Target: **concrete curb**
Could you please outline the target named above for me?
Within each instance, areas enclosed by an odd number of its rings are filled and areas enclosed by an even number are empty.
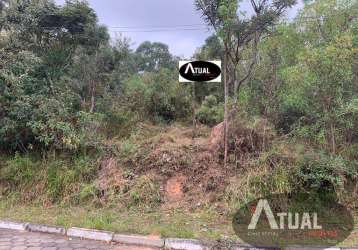
[[[70,237],[75,237],[79,238],[95,240],[100,241],[111,242],[113,239],[114,233],[106,231],[95,230],[89,229],[80,228],[72,227],[67,230],[67,236]]]
[[[268,247],[267,248],[261,247],[255,247],[245,246],[247,247],[243,246],[237,246],[233,248],[235,249],[233,250],[281,250],[280,248],[276,248]]]
[[[26,231],[27,229],[29,224],[27,223],[22,223],[10,221],[0,221],[0,229],[8,229],[13,230]]]
[[[55,234],[66,235],[66,229],[62,227],[54,227],[45,225],[35,224],[28,224],[27,230],[33,232],[40,232],[44,233]]]
[[[165,239],[165,247],[170,249],[177,250],[209,250],[210,248],[211,247],[207,246],[200,241],[199,240],[187,239],[167,238],[169,239]]]
[[[112,242],[129,245],[135,245],[139,246],[161,248],[177,250],[210,250],[210,243],[194,239],[160,238],[155,238],[138,235],[128,235],[116,234],[112,232],[72,227],[67,230],[62,227],[56,227],[27,223],[22,223],[11,221],[0,220],[0,229],[5,229],[22,231],[41,232],[41,233],[58,234],[70,237],[74,237],[99,241]],[[293,246],[284,248],[288,250],[358,250],[358,248],[317,247],[301,246]],[[238,245],[233,248],[236,250],[266,250],[268,249],[273,250],[274,248],[269,248],[261,247],[257,248],[252,246]]]
[[[301,246],[289,246],[291,247],[286,247],[285,250],[347,250],[343,248],[331,247],[317,247]]]
[[[151,247],[163,248],[165,245],[165,240],[160,238],[153,238],[144,236],[136,235],[129,235],[115,234],[113,238],[113,241],[119,243],[130,245],[138,245],[142,246]]]

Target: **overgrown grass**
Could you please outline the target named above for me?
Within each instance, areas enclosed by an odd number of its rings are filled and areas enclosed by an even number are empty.
[[[12,205],[5,201],[0,201],[0,219],[9,218],[20,221],[25,221],[68,227],[72,226],[114,231],[120,233],[130,233],[148,235],[159,235],[163,237],[195,238],[212,239],[217,239],[224,235],[236,238],[232,229],[230,219],[219,216],[215,211],[208,208],[198,210],[193,212],[189,212],[181,209],[177,209],[164,211],[159,209],[147,211],[133,209],[96,208],[92,206],[71,207],[65,206],[58,206],[44,207],[32,205],[22,206],[18,204]]]
[[[24,206],[18,205],[14,206],[3,200],[0,203],[0,219],[12,219],[14,220],[68,227],[82,227],[103,230],[108,230],[120,233],[151,235],[157,235],[163,237],[194,238],[213,240],[224,239],[241,241],[234,233],[231,223],[231,217],[221,215],[216,211],[209,208],[203,208],[190,212],[182,209],[147,211],[132,209],[123,210],[111,208],[97,208],[90,206],[73,207],[63,206],[42,207],[38,206]],[[351,247],[358,246],[358,218],[356,215],[356,232],[353,232],[350,237],[338,246]]]
[[[97,174],[98,167],[98,163],[90,157],[78,157],[71,159],[51,159],[43,160],[27,155],[22,155],[16,154],[14,157],[8,158],[3,162],[0,168],[0,181],[1,185],[0,194],[5,197],[9,197],[15,201],[28,202],[39,202],[44,204],[66,202],[78,203],[91,182],[93,181]]]

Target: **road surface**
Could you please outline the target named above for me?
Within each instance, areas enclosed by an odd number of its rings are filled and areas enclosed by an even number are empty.
[[[0,250],[156,250],[153,248],[140,247],[110,244],[106,244],[106,243],[88,240],[72,239],[65,237],[57,235],[53,235],[40,233],[26,232],[7,230],[0,229]]]

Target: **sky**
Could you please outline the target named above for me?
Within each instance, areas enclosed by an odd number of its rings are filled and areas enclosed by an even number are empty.
[[[88,0],[91,7],[96,11],[100,23],[107,26],[113,39],[121,35],[130,38],[133,49],[135,49],[138,45],[144,41],[158,41],[168,44],[171,53],[184,58],[190,58],[198,47],[204,44],[205,39],[213,33],[205,25],[199,12],[195,10],[194,4],[194,0]],[[293,9],[289,11],[288,16],[293,17],[302,6],[302,0],[299,0],[299,4]],[[244,0],[242,8],[248,10],[247,0]],[[55,0],[59,4],[63,4],[66,0]]]

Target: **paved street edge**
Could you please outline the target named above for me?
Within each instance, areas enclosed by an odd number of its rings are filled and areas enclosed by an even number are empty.
[[[99,230],[72,227],[67,229],[63,227],[57,227],[45,225],[29,223],[24,223],[7,220],[0,220],[0,229],[46,233],[51,234],[56,234],[64,236],[100,241],[104,241],[108,243],[113,242],[128,245],[132,245],[148,247],[164,248],[176,250],[206,250],[210,249],[210,243],[199,240],[193,239],[160,238],[156,238],[138,235],[132,235],[116,234],[112,232]],[[287,247],[286,250],[295,250],[299,249],[312,250],[358,250],[358,248],[348,248],[326,247],[293,246],[295,247]],[[241,250],[274,249],[272,248],[259,248],[248,246],[238,245],[233,248],[236,250]]]

